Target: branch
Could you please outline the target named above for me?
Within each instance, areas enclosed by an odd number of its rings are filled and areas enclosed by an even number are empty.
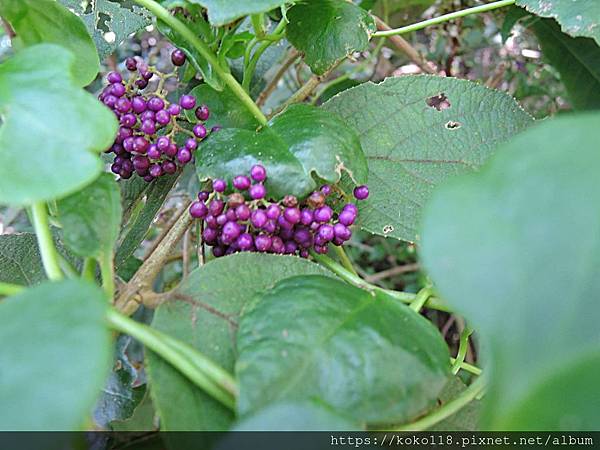
[[[371,283],[375,283],[387,278],[393,277],[394,276],[417,271],[421,266],[417,263],[411,263],[393,267],[371,275],[365,277],[365,280]]]
[[[272,93],[276,88],[280,79],[281,79],[293,63],[297,60],[300,55],[300,53],[293,48],[290,52],[289,57],[283,62],[281,66],[268,84],[258,97],[256,103],[259,106],[263,106],[265,102]]]
[[[187,207],[182,209],[179,216],[157,247],[147,258],[130,281],[119,290],[119,294],[115,303],[116,308],[124,314],[129,315],[133,314],[138,308],[141,303],[149,307],[155,307],[160,301],[163,295],[155,293],[152,289],[152,283],[166,262],[173,248],[182,237],[188,228],[192,224],[193,219],[187,211]]]
[[[400,36],[392,35],[394,36],[389,36],[389,40],[395,47],[401,51],[415,64],[423,71],[430,74],[436,74],[436,71],[432,67],[433,64],[425,59],[410,43]],[[388,31],[393,30],[383,20],[376,16],[374,16],[378,30],[383,31]]]
[[[39,202],[33,204],[31,209],[32,213],[32,219],[37,239],[41,257],[44,268],[47,275],[50,280],[59,280],[63,278],[63,274],[60,266],[57,252],[49,226],[48,214],[45,202]]]

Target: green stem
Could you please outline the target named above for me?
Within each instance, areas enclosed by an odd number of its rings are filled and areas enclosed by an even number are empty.
[[[258,14],[252,14],[251,17],[251,21],[254,31],[255,35],[259,38],[260,38],[264,37],[265,33],[264,20],[264,14],[260,13]]]
[[[113,252],[105,252],[98,261],[100,266],[100,270],[102,278],[102,285],[109,299],[113,299],[115,289],[114,278],[114,271]]]
[[[414,310],[417,314],[423,307],[427,301],[432,295],[432,291],[429,287],[425,287],[418,292],[416,296],[414,301],[410,303],[410,308]]]
[[[478,376],[482,374],[482,369],[474,365],[464,362],[463,361],[460,365],[460,369],[465,370],[465,371]],[[451,357],[450,361],[453,365],[456,361],[456,359]]]
[[[24,287],[19,285],[8,283],[0,282],[0,296],[9,296],[18,294],[20,292],[26,288]]]
[[[479,377],[466,389],[458,396],[438,409],[424,417],[412,423],[404,425],[392,431],[410,431],[414,432],[426,430],[459,411],[482,393],[486,386],[485,377]]]
[[[108,323],[115,330],[132,336],[172,365],[191,381],[231,410],[235,409],[235,397],[237,393],[237,385],[232,376],[205,356],[188,345],[146,325],[137,322],[111,308],[107,314]]]
[[[371,292],[378,292],[389,296],[405,304],[410,304],[415,301],[417,294],[384,289],[369,283],[346,269],[335,261],[327,256],[318,254],[311,252],[311,254],[315,260],[349,283]],[[434,297],[429,297],[424,305],[428,308],[446,312],[452,312],[450,308],[441,299]]]
[[[49,227],[48,217],[48,213],[44,202],[33,203],[32,209],[32,219],[40,251],[42,261],[46,274],[50,280],[59,280],[63,278],[63,274],[60,268],[59,259]]]
[[[168,10],[153,0],[134,0],[135,2],[151,11],[158,19],[164,22],[191,44],[194,48],[212,67],[214,71],[260,123],[265,126],[267,119],[252,99],[232,75],[221,66],[216,56],[204,42],[182,22],[178,19],[170,14]]]
[[[342,246],[334,246],[335,251],[338,256],[343,267],[347,269],[349,271],[354,275],[358,277],[358,274],[353,266],[353,265],[350,259],[345,251]]]
[[[435,25],[473,14],[481,13],[489,11],[514,4],[516,0],[501,0],[490,3],[457,11],[413,24],[399,28],[372,33],[372,37],[386,37],[404,34],[423,29],[429,26]]]
[[[468,345],[469,338],[473,331],[470,327],[465,327],[462,332],[460,338],[459,347],[456,358],[451,369],[453,374],[456,375],[461,368],[462,363],[463,363],[467,353]]]
[[[94,258],[89,257],[84,260],[84,261],[81,274],[81,277],[88,280],[93,282],[95,280],[96,270],[96,262]]]
[[[251,81],[260,58],[266,49],[275,42],[279,41],[283,36],[283,32],[287,24],[286,20],[282,19],[268,39],[263,40],[259,46],[250,57],[251,50],[247,53],[246,58],[248,62],[244,69],[242,86],[245,91],[249,91]]]
[[[58,256],[59,264],[64,274],[69,278],[77,278],[79,275],[77,271],[73,265],[68,259],[58,252],[57,255]]]

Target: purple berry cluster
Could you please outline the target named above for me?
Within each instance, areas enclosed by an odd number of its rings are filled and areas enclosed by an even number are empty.
[[[267,177],[266,169],[261,164],[251,167],[250,176],[238,175],[232,181],[234,192],[227,195],[228,185],[225,180],[215,179],[212,183],[212,189],[201,191],[198,195],[198,200],[192,203],[189,210],[191,216],[203,221],[202,239],[204,243],[212,247],[213,256],[218,257],[241,251],[252,251],[282,254],[293,254],[308,258],[310,249],[322,254],[327,253],[329,243],[339,246],[351,238],[352,232],[349,227],[354,224],[357,217],[358,209],[354,203],[346,203],[338,215],[326,202],[333,192],[332,186],[325,185],[313,193],[301,204],[295,196],[288,195],[278,202],[269,201],[264,183]],[[354,195],[357,200],[365,200],[369,193],[367,185],[354,188]]]
[[[126,81],[120,72],[110,72],[107,77],[108,84],[99,95],[99,99],[114,112],[120,122],[120,126],[114,143],[106,152],[116,154],[110,170],[124,179],[128,179],[135,173],[148,182],[165,174],[174,174],[179,166],[183,166],[192,161],[193,152],[207,135],[208,131],[203,123],[209,118],[210,112],[206,105],[196,105],[196,98],[190,95],[183,95],[177,103],[169,103],[166,99],[162,88],[166,79],[176,76],[175,72],[168,74],[163,74],[150,67],[143,61],[133,58],[127,58],[125,65],[130,74]],[[191,130],[181,125],[186,122],[183,110],[195,110],[195,115],[199,122]],[[185,64],[186,54],[177,48],[171,55],[172,62],[176,67]],[[155,92],[146,92],[149,82],[156,75],[160,80]],[[176,142],[184,142],[179,147]]]

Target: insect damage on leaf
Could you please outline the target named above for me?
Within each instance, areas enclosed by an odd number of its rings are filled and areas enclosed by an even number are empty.
[[[435,109],[438,111],[442,111],[450,108],[451,104],[448,98],[445,93],[440,93],[436,95],[426,99],[426,104],[430,107]]]

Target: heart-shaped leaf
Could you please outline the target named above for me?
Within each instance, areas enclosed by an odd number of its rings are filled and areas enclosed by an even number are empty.
[[[68,249],[78,256],[100,258],[104,255],[111,254],[119,233],[122,213],[119,187],[112,174],[102,174],[98,179],[78,192],[60,200],[57,204],[58,208],[59,219],[63,227],[63,240]]]
[[[247,174],[253,164],[260,163],[266,167],[268,176],[266,186],[270,196],[277,198],[290,194],[302,197],[308,194],[317,187],[314,175],[330,183],[335,183],[340,180],[342,172],[347,172],[356,184],[366,183],[367,175],[366,160],[356,133],[343,122],[337,115],[306,105],[295,105],[271,120],[266,127],[256,132],[239,129],[224,129],[213,135],[201,146],[196,155],[196,164],[198,176],[202,180],[208,178],[224,178],[228,180],[239,174]]]
[[[441,188],[433,197],[424,218],[422,253],[424,262],[443,297],[467,318],[484,339],[491,354],[492,382],[485,400],[484,427],[502,430],[596,430],[600,413],[600,385],[597,380],[600,372],[600,278],[597,271],[600,266],[600,214],[596,205],[600,204],[600,155],[598,151],[600,114],[578,116],[572,115],[547,121],[525,132],[503,146],[491,163],[479,173],[459,178]]]
[[[75,191],[95,179],[102,170],[102,163],[97,154],[109,147],[113,142],[118,127],[114,114],[91,95],[74,84],[71,74],[75,59],[71,53],[57,45],[43,44],[24,49],[0,65],[0,112],[3,122],[0,129],[0,203],[19,205],[61,197]]]
[[[99,58],[94,43],[81,19],[59,3],[54,0],[3,0],[0,4],[0,14],[4,19],[8,20],[15,31],[19,41],[26,46],[31,46],[43,43],[57,44],[69,50],[75,55],[76,61],[72,68],[75,82],[81,86],[86,86],[94,80],[99,70]]]
[[[576,37],[580,36],[593,38],[600,46],[600,2],[595,0],[517,0],[516,4],[539,16],[555,18],[560,24],[564,32],[572,36]]]
[[[93,284],[77,280],[71,280],[58,283],[44,283],[0,302],[0,390],[0,398],[3,405],[11,405],[0,409],[0,429],[13,431],[20,430],[75,430],[81,427],[91,412],[110,367],[110,333],[104,322],[107,304],[103,292]]]
[[[250,253],[239,253],[214,260],[191,273],[171,301],[160,306],[155,313],[152,326],[196,348],[227,370],[232,370],[237,354],[234,344],[240,310],[253,295],[271,287],[278,281],[291,276],[306,274],[316,274],[327,275],[327,271],[318,265],[297,257]],[[199,389],[169,364],[153,353],[148,353],[146,359],[152,386],[152,396],[161,420],[162,430],[227,430],[233,419],[231,412]],[[173,398],[179,399],[175,404]]]
[[[360,204],[359,225],[370,232],[409,241],[417,241],[421,210],[436,185],[452,176],[477,169],[492,153],[498,144],[510,138],[533,122],[510,96],[469,81],[444,77],[422,76],[405,76],[397,78],[390,78],[379,84],[366,83],[337,95],[323,106],[325,110],[336,113],[343,117],[348,125],[358,132],[369,166],[369,185],[371,193],[368,199]]]
[[[239,356],[235,366],[240,385],[238,409],[242,417],[275,402],[314,399],[361,423],[391,423],[407,421],[419,415],[435,404],[438,395],[446,383],[449,370],[449,357],[447,347],[438,331],[431,323],[408,307],[383,294],[373,294],[334,279],[315,275],[289,278],[277,284],[275,288],[259,296],[245,309],[240,322],[237,339]]]
[[[356,51],[363,51],[367,48],[371,34],[376,30],[374,19],[368,12],[351,2],[344,0],[321,0],[317,1],[299,2],[290,9],[287,14],[289,22],[286,30],[287,38],[293,46],[303,53],[306,62],[314,73],[320,75],[324,73],[336,63]]]

